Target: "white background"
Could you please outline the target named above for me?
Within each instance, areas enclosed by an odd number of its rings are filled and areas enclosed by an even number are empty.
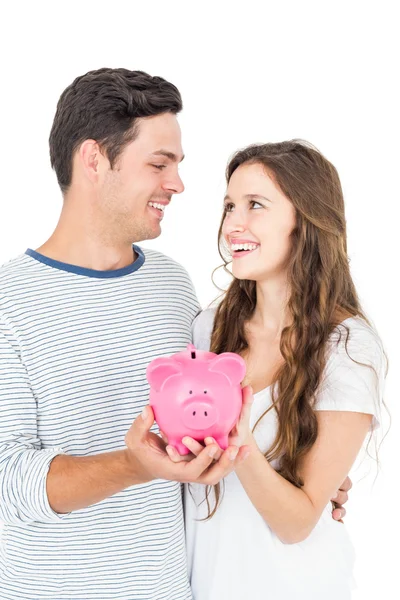
[[[162,250],[185,265],[193,279],[203,307],[217,295],[209,274],[220,262],[216,249],[216,236],[224,190],[224,170],[229,155],[244,144],[302,137],[314,143],[338,168],[345,194],[352,273],[362,301],[384,341],[391,363],[385,396],[394,420],[390,432],[379,453],[381,468],[374,486],[372,475],[356,483],[350,497],[346,522],[356,546],[358,591],[353,595],[356,600],[400,598],[398,575],[398,543],[400,531],[398,510],[400,438],[397,375],[400,367],[398,279],[399,239],[399,99],[394,88],[399,79],[399,23],[394,15],[396,2],[323,2],[248,1],[244,2],[90,2],[14,2],[1,13],[1,142],[0,263],[42,243],[53,230],[61,207],[61,197],[49,165],[47,140],[59,94],[77,76],[89,70],[106,66],[139,69],[167,78],[178,86],[184,99],[184,111],[180,117],[186,156],[181,172],[187,188],[184,194],[175,198],[164,219],[162,237],[145,245]]]

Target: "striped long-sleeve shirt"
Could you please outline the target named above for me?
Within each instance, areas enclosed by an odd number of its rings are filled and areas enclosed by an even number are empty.
[[[146,366],[155,357],[181,351],[191,340],[191,323],[199,308],[192,284],[185,270],[171,259],[153,250],[142,250],[135,246],[138,257],[132,265],[115,271],[96,271],[59,263],[29,250],[0,269],[0,519],[3,523],[0,544],[0,600],[68,599],[91,600],[187,600],[191,598],[186,569],[181,489],[180,483],[161,480],[131,487],[92,506],[59,516],[50,507],[46,493],[46,478],[51,461],[58,454],[85,456],[124,448],[124,437],[132,422],[148,401],[148,386],[145,375]]]

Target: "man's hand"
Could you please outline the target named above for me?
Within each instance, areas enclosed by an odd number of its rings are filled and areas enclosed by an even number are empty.
[[[352,483],[349,477],[346,478],[340,487],[335,497],[331,499],[333,507],[332,514],[332,518],[343,523],[343,519],[346,514],[346,509],[342,507],[348,500],[348,492],[352,487]]]
[[[142,414],[135,419],[125,438],[127,457],[132,466],[133,470],[143,482],[159,478],[184,483],[200,483],[208,485],[214,485],[236,468],[245,459],[248,449],[245,445],[240,448],[231,444],[221,455],[216,463],[214,460],[221,450],[216,442],[201,448],[197,455],[189,460],[181,460],[178,453],[172,455],[167,453],[165,440],[150,431],[154,421],[154,414],[150,406],[146,406]]]

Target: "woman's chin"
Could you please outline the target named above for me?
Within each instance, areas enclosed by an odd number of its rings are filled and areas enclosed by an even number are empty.
[[[236,268],[232,269],[232,273],[235,278],[239,280],[246,280],[257,281],[258,279],[257,275],[253,272],[251,270],[241,269],[239,268],[235,269]]]
[[[276,280],[287,279],[287,271],[283,269],[275,269],[259,271],[255,269],[250,269],[238,268],[232,267],[232,275],[236,278],[234,279],[253,281],[257,283],[262,283],[267,281]]]

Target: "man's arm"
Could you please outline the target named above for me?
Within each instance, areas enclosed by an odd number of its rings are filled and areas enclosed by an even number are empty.
[[[37,404],[31,388],[29,377],[22,359],[18,338],[4,316],[0,314],[0,520],[9,523],[34,522],[32,521],[47,522],[57,521],[61,518],[52,511],[48,503],[46,492],[46,478],[50,464],[54,457],[63,452],[62,448],[56,447],[43,449],[38,435],[37,424]]]
[[[53,511],[60,514],[66,513],[83,508],[96,503],[132,485],[139,484],[145,482],[129,463],[129,459],[125,450],[121,450],[84,457],[78,457],[66,455],[58,455],[51,461],[46,483],[46,490],[49,503]]]
[[[243,453],[234,461],[229,460],[228,451],[215,466],[208,469],[213,459],[209,454],[210,449],[205,449],[200,458],[178,468],[169,458],[165,450],[165,443],[157,436],[149,431],[154,421],[153,412],[148,408],[147,419],[137,418],[126,435],[126,449],[85,457],[67,456],[61,447],[43,448],[38,433],[36,400],[33,394],[28,374],[22,359],[17,336],[3,315],[0,319],[0,520],[9,523],[59,521],[67,513],[100,501],[128,487],[160,478],[185,482],[195,481],[202,476],[205,483],[208,477],[224,476],[238,464]]]
[[[63,455],[55,457],[51,464],[47,479],[47,493],[50,505],[56,513],[65,513],[83,508],[100,501],[132,485],[142,484],[155,479],[161,479],[177,481],[184,483],[197,481],[210,485],[224,477],[243,462],[248,447],[244,446],[239,450],[231,445],[220,457],[217,464],[211,465],[219,448],[217,444],[210,445],[202,449],[198,456],[189,462],[174,463],[165,451],[166,444],[160,437],[150,431],[154,421],[154,414],[150,407],[146,407],[143,413],[134,421],[125,438],[127,449],[86,457],[74,457]]]

